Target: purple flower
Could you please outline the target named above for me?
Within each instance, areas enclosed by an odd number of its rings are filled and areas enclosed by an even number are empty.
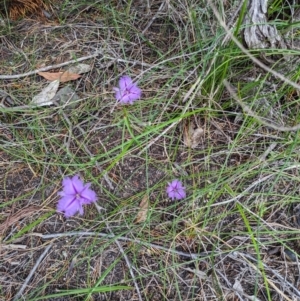
[[[90,183],[84,184],[82,180],[80,179],[78,175],[72,177],[65,177],[62,182],[63,186],[63,190],[57,193],[61,198],[58,203],[57,207],[57,211],[65,213],[65,217],[70,217],[74,215],[78,212],[82,215],[84,211],[83,210],[83,204],[90,204],[97,201],[97,197],[95,192],[89,188],[91,184]]]
[[[178,200],[182,199],[186,197],[185,187],[183,187],[182,182],[176,179],[169,183],[166,189],[166,191],[168,195],[172,200],[176,199]]]
[[[133,104],[134,101],[138,100],[141,96],[142,91],[141,90],[137,85],[137,84],[132,82],[132,80],[129,76],[125,75],[120,78],[119,83],[119,87],[115,87],[113,88],[116,93],[115,94],[116,99],[121,103],[125,104],[130,103],[128,104]]]

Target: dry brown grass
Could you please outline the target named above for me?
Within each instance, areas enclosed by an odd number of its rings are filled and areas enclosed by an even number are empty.
[[[44,16],[43,10],[45,10],[49,9],[49,5],[48,5],[46,0],[4,0],[4,8],[3,10],[7,11],[9,16],[12,20],[16,20],[21,18],[25,16],[26,15],[34,15],[36,19],[38,17]]]

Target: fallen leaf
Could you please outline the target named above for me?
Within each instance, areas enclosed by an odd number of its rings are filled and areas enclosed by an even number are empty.
[[[55,95],[58,89],[59,85],[59,80],[54,80],[56,81],[53,81],[38,94],[35,96],[33,98],[31,103],[36,105],[39,106],[45,106],[52,105],[53,103],[51,100]]]
[[[244,291],[240,281],[236,279],[235,278],[235,283],[233,285],[233,289],[239,292],[243,293]]]
[[[183,136],[184,144],[188,147],[192,148],[196,148],[201,142],[202,138],[204,134],[204,130],[201,128],[196,126],[196,128],[194,123],[189,121],[185,123],[183,129]]]
[[[135,223],[139,223],[143,222],[147,219],[147,215],[149,207],[149,205],[148,198],[147,193],[143,198],[139,205],[140,208],[137,214],[137,216],[135,220]]]
[[[58,80],[61,82],[67,82],[73,80],[75,80],[81,77],[81,75],[67,71],[63,72],[38,72],[39,75],[50,81]]]
[[[259,301],[261,300],[257,298],[257,297],[253,295],[251,296],[247,296],[250,301]]]
[[[71,73],[82,74],[82,73],[86,73],[90,71],[92,69],[90,65],[81,63],[74,66],[71,66],[67,71]]]
[[[53,81],[59,79],[61,75],[64,72],[38,72],[39,75],[50,81]]]
[[[74,90],[72,90],[69,86],[65,86],[58,91],[52,99],[52,102],[58,105],[68,105],[68,108],[72,109],[76,108],[77,105],[78,107],[78,100],[80,99],[78,95],[76,94]]]

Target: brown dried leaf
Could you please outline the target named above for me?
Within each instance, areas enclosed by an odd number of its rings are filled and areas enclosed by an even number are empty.
[[[202,128],[198,127],[195,128],[193,122],[187,122],[184,126],[183,136],[184,144],[188,147],[192,148],[196,148],[200,143],[204,134],[204,130]]]
[[[149,207],[148,195],[146,194],[143,198],[139,205],[140,208],[137,214],[135,221],[135,223],[139,223],[143,222],[147,219],[147,215]]]
[[[61,82],[67,82],[73,80],[75,80],[81,77],[81,75],[74,73],[68,72],[70,71],[67,71],[63,72],[38,72],[39,75],[50,81],[58,80]]]

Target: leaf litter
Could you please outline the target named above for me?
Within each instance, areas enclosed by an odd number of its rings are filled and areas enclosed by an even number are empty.
[[[200,127],[195,124],[195,122],[189,121],[185,121],[183,124],[183,139],[185,146],[186,146],[193,149],[194,148],[195,148],[200,144],[202,140],[204,135],[204,131],[203,128]]]
[[[149,201],[148,196],[149,195],[145,194],[141,201],[139,205],[139,210],[136,217],[135,222],[136,224],[141,223],[147,220],[148,213],[149,209]]]
[[[56,94],[57,91],[60,83],[59,80],[54,80],[41,91],[40,93],[33,97],[32,101],[31,103],[38,106],[46,106],[53,105],[53,102],[51,101]]]
[[[39,75],[50,81],[58,80],[62,83],[70,81],[76,80],[81,77],[81,74],[89,72],[92,69],[90,65],[81,63],[74,66],[71,66],[68,70],[64,71],[56,72],[38,72]]]
[[[33,97],[32,104],[39,106],[49,106],[54,104],[54,97],[58,98],[61,102],[61,104],[65,102],[74,101],[78,100],[80,98],[73,91],[69,92],[71,88],[68,88],[57,93],[60,83],[63,83],[76,80],[82,76],[80,74],[88,72],[91,70],[91,66],[87,64],[80,64],[70,67],[67,71],[55,72],[38,72],[38,74],[46,79],[52,82],[43,89],[40,93]],[[71,93],[71,98],[67,96]]]
[[[76,80],[81,77],[81,75],[74,73],[68,72],[70,71],[66,71],[64,72],[38,72],[39,75],[50,81],[54,81],[57,80],[63,83],[66,82],[74,80]]]

